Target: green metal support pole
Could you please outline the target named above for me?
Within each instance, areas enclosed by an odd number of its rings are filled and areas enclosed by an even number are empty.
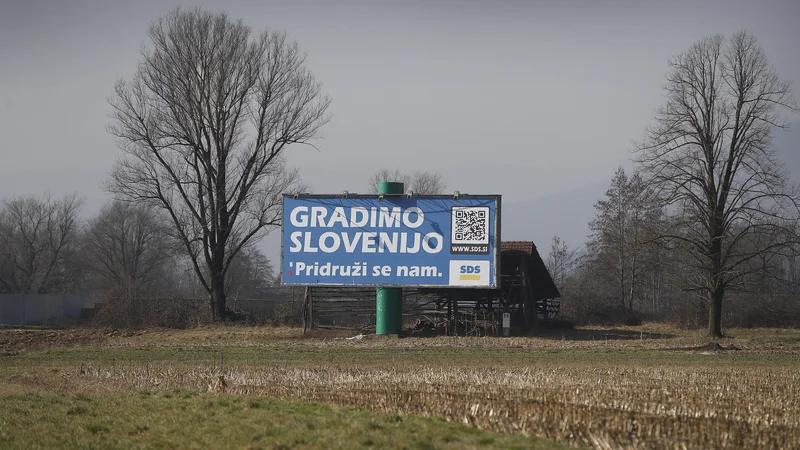
[[[376,335],[386,335],[399,334],[402,329],[402,288],[377,288],[376,295]],[[384,195],[404,193],[404,184],[399,182],[379,182],[378,187],[378,193]]]

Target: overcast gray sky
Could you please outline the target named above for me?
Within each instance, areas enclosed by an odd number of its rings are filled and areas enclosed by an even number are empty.
[[[85,215],[94,214],[107,198],[99,187],[118,153],[105,127],[109,122],[107,101],[116,79],[133,75],[149,22],[179,5],[223,10],[258,29],[283,29],[309,53],[307,63],[331,95],[333,119],[324,129],[318,152],[310,147],[290,148],[289,158],[315,192],[365,191],[369,175],[380,168],[421,169],[442,173],[450,189],[473,193],[498,193],[504,196],[504,238],[534,239],[545,254],[551,237],[558,233],[574,245],[582,243],[594,201],[601,197],[615,168],[628,163],[632,141],[639,138],[660,102],[668,58],[708,35],[746,28],[757,36],[781,76],[794,82],[800,97],[800,61],[798,57],[800,2],[796,0],[756,1],[321,1],[176,1],[0,0],[0,196],[79,191],[87,197]],[[800,130],[777,135],[775,142],[794,175],[800,174]],[[269,256],[276,260],[280,240],[271,235],[264,244]]]

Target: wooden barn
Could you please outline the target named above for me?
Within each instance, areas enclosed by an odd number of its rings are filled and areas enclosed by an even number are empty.
[[[551,321],[557,318],[560,307],[560,295],[534,243],[530,241],[502,241],[500,263],[500,287],[496,289],[444,288],[407,288],[403,290],[405,328],[413,333],[429,332],[452,335],[500,335],[502,313],[510,313],[512,334],[520,334],[536,328],[541,321]],[[307,328],[357,328],[366,331],[375,330],[375,288],[349,288],[315,287],[305,289],[305,323]]]

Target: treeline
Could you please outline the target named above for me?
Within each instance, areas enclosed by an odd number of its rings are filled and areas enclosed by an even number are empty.
[[[97,215],[86,220],[81,219],[82,200],[76,193],[57,199],[46,196],[30,196],[7,199],[0,203],[0,293],[77,294],[93,302],[104,304],[96,319],[99,323],[122,327],[157,326],[184,327],[210,319],[207,292],[199,283],[193,267],[163,210],[140,203],[112,201],[105,205]],[[247,245],[235,258],[226,274],[226,295],[230,298],[233,312],[238,299],[279,299],[282,294],[272,264],[255,245]]]
[[[741,30],[728,37],[715,35],[701,40],[669,61],[663,102],[634,152],[635,174],[629,177],[619,169],[604,199],[596,204],[596,217],[590,224],[591,238],[586,248],[576,252],[555,241],[551,263],[566,293],[573,296],[571,313],[577,321],[633,322],[648,314],[691,326],[706,324],[709,336],[720,337],[724,326],[796,326],[800,323],[796,299],[798,243],[800,239],[800,189],[778,157],[771,138],[774,131],[789,127],[789,116],[800,111],[791,91],[791,84],[778,76],[755,36]]]
[[[99,215],[84,223],[79,220],[80,199],[74,195],[58,200],[31,197],[5,200],[0,213],[0,286],[3,292],[73,292],[118,301],[119,319],[144,322],[171,317],[185,318],[204,309],[214,320],[223,321],[236,316],[235,298],[258,297],[275,288],[271,265],[254,247],[260,238],[281,225],[283,193],[308,191],[297,170],[287,167],[284,151],[295,145],[314,146],[329,118],[330,99],[305,63],[305,53],[281,31],[257,31],[227,15],[195,9],[176,9],[152,23],[135,73],[117,82],[112,95],[109,131],[121,152],[104,189],[123,202],[108,204]],[[549,266],[564,296],[566,313],[578,322],[634,322],[650,316],[690,326],[707,325],[709,336],[722,336],[722,325],[798,325],[796,259],[800,240],[800,191],[775,153],[771,138],[773,131],[786,128],[799,110],[788,81],[781,80],[755,37],[743,30],[728,37],[714,35],[701,40],[669,61],[663,102],[635,151],[636,174],[617,173],[590,226],[592,236],[586,248],[572,249],[556,238]],[[443,192],[443,177],[425,172],[406,174],[385,169],[370,180],[369,191],[375,192],[379,181],[403,181],[407,190],[419,194]],[[167,297],[207,299],[195,303],[140,300]],[[173,316],[165,305],[187,308]]]
[[[707,292],[700,287],[703,278],[702,263],[679,236],[671,236],[684,218],[661,207],[658,197],[637,172],[630,176],[621,167],[616,172],[603,199],[595,203],[595,217],[589,224],[590,236],[586,245],[571,247],[556,235],[551,242],[547,266],[562,295],[562,314],[576,324],[634,325],[646,320],[666,322],[688,328],[699,328],[708,326],[709,306]],[[731,271],[733,281],[729,286],[723,317],[724,327],[794,327],[800,323],[800,248],[797,242],[786,235],[788,225],[773,227],[756,227],[741,234],[734,252],[751,256],[740,261]]]
[[[0,294],[78,294],[92,303],[103,304],[95,319],[96,324],[127,328],[135,328],[151,326],[186,327],[213,320],[214,313],[208,290],[197,271],[210,278],[209,267],[194,262],[201,257],[197,254],[187,255],[185,240],[166,209],[141,201],[110,200],[94,217],[82,218],[83,199],[78,193],[72,193],[56,200],[49,195],[8,198],[0,201]],[[225,274],[225,294],[229,318],[247,322],[299,325],[302,320],[301,293],[283,287],[272,263],[257,246],[259,239],[251,239],[233,258]],[[376,193],[378,180],[400,181],[417,194],[442,194],[446,184],[440,174],[424,171],[409,174],[387,169],[375,173],[367,182],[368,190]]]

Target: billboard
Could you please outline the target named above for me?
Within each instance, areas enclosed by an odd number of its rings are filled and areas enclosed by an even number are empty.
[[[288,285],[352,286],[388,286],[498,288],[500,195],[421,196],[389,195],[381,197],[374,195],[303,195],[299,196],[285,195],[283,199],[282,254],[282,283]]]

